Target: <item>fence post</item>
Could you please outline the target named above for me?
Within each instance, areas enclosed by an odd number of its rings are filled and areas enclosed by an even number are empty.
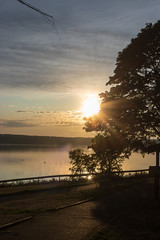
[[[154,194],[155,200],[158,200],[159,198],[159,174],[157,170],[157,173],[154,178]],[[156,166],[158,170],[159,167],[159,151],[157,151],[156,154]]]

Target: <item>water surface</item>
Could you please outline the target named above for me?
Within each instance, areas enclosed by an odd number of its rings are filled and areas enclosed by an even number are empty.
[[[5,149],[1,148],[0,151],[0,180],[5,179],[32,177],[49,175],[53,175],[70,174],[69,167],[70,169],[70,163],[68,152],[74,148],[70,145],[63,145],[65,146],[50,148],[24,148],[9,148]],[[137,153],[133,153],[130,158],[125,160],[123,164],[123,170],[127,170],[146,169],[150,166],[155,164],[155,155],[151,154],[146,154],[144,158],[141,154]],[[86,146],[78,146],[75,148],[82,148],[86,149]]]

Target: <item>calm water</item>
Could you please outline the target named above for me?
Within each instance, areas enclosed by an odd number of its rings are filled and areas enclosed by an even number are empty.
[[[30,177],[47,175],[64,174],[70,174],[69,169],[70,165],[69,162],[68,151],[72,149],[72,147],[68,145],[64,145],[66,146],[56,148],[48,149],[26,149],[4,150],[0,149],[0,180],[4,179],[8,179],[26,177]],[[144,159],[141,154],[135,153],[123,163],[123,170],[143,169],[147,168],[151,165],[155,165],[155,155],[151,154],[146,154]]]

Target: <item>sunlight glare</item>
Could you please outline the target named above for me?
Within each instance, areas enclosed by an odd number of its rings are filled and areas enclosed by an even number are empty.
[[[90,174],[88,177],[88,180],[92,180],[92,176]]]
[[[85,117],[89,117],[98,113],[100,109],[100,100],[97,96],[96,94],[89,94],[87,98],[83,103],[82,111]]]

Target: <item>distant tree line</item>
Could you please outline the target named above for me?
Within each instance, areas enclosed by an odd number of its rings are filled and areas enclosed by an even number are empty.
[[[4,134],[0,134],[0,144],[13,144],[22,145],[26,144],[31,145],[42,145],[46,146],[47,145],[58,146],[66,144],[77,145],[86,145],[90,144],[91,139],[89,138],[73,137],[61,137],[37,136],[19,135]]]

